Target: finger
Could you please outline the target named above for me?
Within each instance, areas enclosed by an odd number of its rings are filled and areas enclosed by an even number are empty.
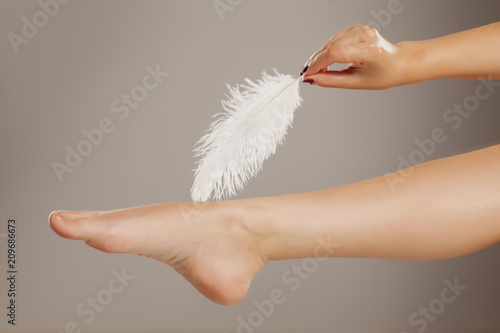
[[[327,49],[320,53],[312,60],[307,69],[304,73],[306,75],[311,75],[317,73],[322,69],[327,67],[335,63],[356,63],[354,64],[362,63],[366,55],[366,48],[361,48],[354,44],[345,44],[343,45],[339,45],[333,46]]]
[[[302,68],[299,74],[300,75],[301,75],[306,72],[311,62],[317,55],[325,50],[327,46],[326,47],[326,43],[324,46],[320,48],[316,51],[311,56],[306,62]]]
[[[356,42],[355,36],[356,32],[353,33],[349,32],[350,33],[344,33],[333,36],[326,44],[313,53],[313,55],[309,58],[304,67],[306,67],[310,65],[311,61],[321,53],[331,47],[335,45],[342,44],[351,44],[355,42]]]
[[[361,31],[350,31],[338,36],[334,37],[324,46],[315,52],[308,60],[302,69],[300,75],[306,72],[310,66],[314,58],[318,56],[321,53],[325,51],[329,48],[338,47],[342,48],[342,44],[351,44],[355,45],[360,48],[365,47],[368,41],[365,34]],[[334,63],[328,63],[328,66],[332,65]],[[325,67],[327,71],[329,67]],[[312,73],[313,72],[307,72]]]
[[[312,54],[309,58],[305,63],[300,73],[301,76],[309,66],[313,59],[317,57],[320,53],[324,51],[329,47],[333,45],[342,41],[348,43],[355,43],[355,34],[360,31],[370,28],[368,26],[355,23],[332,36],[325,44]],[[350,39],[345,37],[350,36]]]

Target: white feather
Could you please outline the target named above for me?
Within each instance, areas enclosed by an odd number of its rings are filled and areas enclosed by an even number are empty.
[[[234,196],[236,192],[242,190],[245,184],[262,169],[263,162],[275,153],[277,145],[282,143],[288,128],[292,124],[294,112],[300,105],[302,100],[299,95],[299,80],[290,75],[283,75],[274,70],[276,75],[270,75],[263,71],[262,77],[255,82],[245,78],[245,84],[237,85],[233,88],[227,85],[230,95],[225,96],[229,99],[221,101],[225,112],[214,115],[217,119],[210,125],[209,130],[198,142],[194,151],[196,157],[200,157],[195,174],[195,179],[191,191],[193,201],[207,201],[213,193],[213,198],[217,200]]]

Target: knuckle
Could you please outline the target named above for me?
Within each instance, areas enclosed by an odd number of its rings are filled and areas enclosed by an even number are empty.
[[[330,46],[332,47],[328,47],[326,51],[328,59],[334,59],[338,57],[339,53],[339,48],[335,46]]]
[[[372,27],[368,27],[365,29],[365,33],[369,36],[374,37],[378,35],[378,30],[376,28]]]

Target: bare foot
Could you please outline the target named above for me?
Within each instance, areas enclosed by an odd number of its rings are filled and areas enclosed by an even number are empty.
[[[253,231],[243,219],[243,215],[221,207],[221,203],[209,203],[198,209],[193,203],[177,202],[110,211],[98,212],[82,211],[78,212],[68,211],[53,212],[49,217],[50,226],[59,235],[66,238],[86,241],[89,246],[108,253],[133,253],[155,259],[172,267],[205,296],[216,303],[227,305],[238,303],[246,294],[253,278],[269,259],[259,249],[259,233]]]

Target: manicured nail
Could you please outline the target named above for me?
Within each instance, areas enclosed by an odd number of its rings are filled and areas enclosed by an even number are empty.
[[[307,80],[303,80],[302,82],[312,84],[314,83],[314,80],[312,79],[305,79]]]
[[[307,71],[308,67],[308,66],[304,66],[306,67],[303,67],[300,73],[301,76],[303,74]]]

